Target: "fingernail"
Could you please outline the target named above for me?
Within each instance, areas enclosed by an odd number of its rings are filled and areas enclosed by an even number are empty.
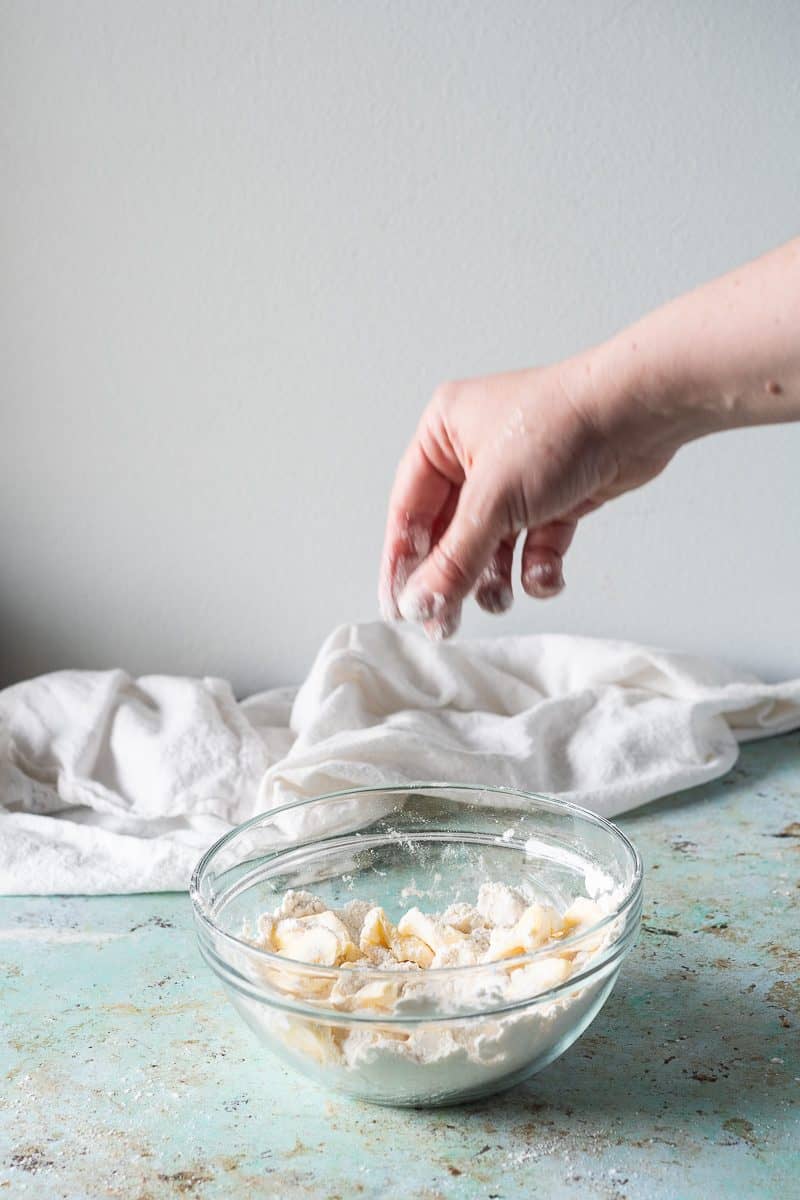
[[[502,586],[491,586],[481,589],[476,598],[481,606],[487,611],[493,614],[500,614],[509,610],[513,603],[513,591],[508,585]]]
[[[423,585],[414,585],[405,587],[397,599],[397,606],[402,617],[408,621],[415,622],[422,622],[434,618],[438,618],[443,614],[446,607],[446,599],[443,594],[432,591]]]
[[[439,616],[424,622],[423,628],[428,638],[433,642],[439,642],[452,636],[459,629],[461,614],[461,605],[448,609]]]
[[[388,581],[381,580],[378,593],[379,610],[382,618],[385,622],[390,623],[396,622],[400,619],[400,615],[392,588]]]
[[[533,562],[526,570],[524,582],[527,591],[532,591],[540,597],[552,596],[559,592],[564,586],[563,572],[560,566],[548,560]]]
[[[403,591],[411,574],[418,564],[416,559],[405,556],[398,559],[394,566],[394,572],[390,573],[388,568],[382,573],[379,583],[379,604],[381,615],[384,621],[395,622],[402,619],[398,604],[398,598]]]

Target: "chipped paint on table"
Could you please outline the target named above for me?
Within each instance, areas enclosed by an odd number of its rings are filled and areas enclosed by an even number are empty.
[[[587,1033],[556,1063],[522,1087],[471,1106],[426,1112],[378,1109],[328,1095],[271,1059],[249,1034],[198,957],[186,895],[0,900],[0,979],[5,1036],[0,1047],[0,1196],[76,1200],[107,1196],[144,1200],[274,1198],[467,1200],[660,1198],[787,1196],[797,1183],[800,997],[800,736],[744,747],[738,766],[726,779],[640,811],[619,821],[641,850],[647,867],[644,930],[606,1007]]]

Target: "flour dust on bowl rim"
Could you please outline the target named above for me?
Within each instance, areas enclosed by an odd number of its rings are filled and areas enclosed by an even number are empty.
[[[636,938],[642,906],[642,865],[636,849],[613,824],[583,809],[551,797],[509,789],[438,783],[418,784],[338,792],[289,804],[258,816],[225,835],[204,855],[193,874],[190,891],[200,951],[246,1023],[273,1054],[325,1087],[372,1103],[418,1107],[460,1103],[510,1087],[558,1058],[594,1019],[614,986],[623,959]],[[457,903],[473,905],[480,886],[510,885],[534,903],[564,914],[577,899],[592,916],[585,922],[556,933],[559,940],[498,960],[421,971],[416,965],[395,963],[391,971],[357,961],[331,966],[295,960],[258,944],[259,917],[274,911],[288,891],[313,893],[326,909],[349,912],[355,901],[382,906],[391,922],[411,904],[438,913]]]

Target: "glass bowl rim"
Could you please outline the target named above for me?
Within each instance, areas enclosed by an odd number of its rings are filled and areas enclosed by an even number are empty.
[[[583,807],[552,795],[503,786],[452,783],[441,781],[413,781],[415,782],[345,789],[293,801],[259,813],[231,829],[209,847],[199,860],[190,878],[189,893],[195,917],[215,935],[234,948],[256,955],[256,959],[301,974],[337,978],[352,975],[352,969],[307,963],[266,950],[222,928],[210,915],[200,893],[201,884],[211,860],[228,842],[259,823],[283,813],[317,803],[346,797],[443,790],[471,793],[489,793],[533,800],[598,826],[623,845],[632,859],[633,874],[622,900],[614,909],[592,925],[576,932],[558,942],[559,949],[586,939],[621,917],[627,917],[642,891],[643,863],[637,848],[613,822]],[[424,972],[426,978],[438,980],[454,976],[470,978],[481,973],[491,974],[502,968],[524,966],[552,953],[553,947],[545,945],[527,953],[486,963],[429,969]],[[402,982],[419,979],[419,970],[391,971],[392,978]],[[361,975],[385,978],[387,972],[375,967],[358,968]]]

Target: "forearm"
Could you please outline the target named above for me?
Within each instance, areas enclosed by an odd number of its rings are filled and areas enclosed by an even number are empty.
[[[579,360],[591,380],[590,396],[602,420],[625,423],[625,414],[647,408],[659,424],[675,424],[681,442],[721,429],[800,419],[800,238],[758,260],[666,304]]]

